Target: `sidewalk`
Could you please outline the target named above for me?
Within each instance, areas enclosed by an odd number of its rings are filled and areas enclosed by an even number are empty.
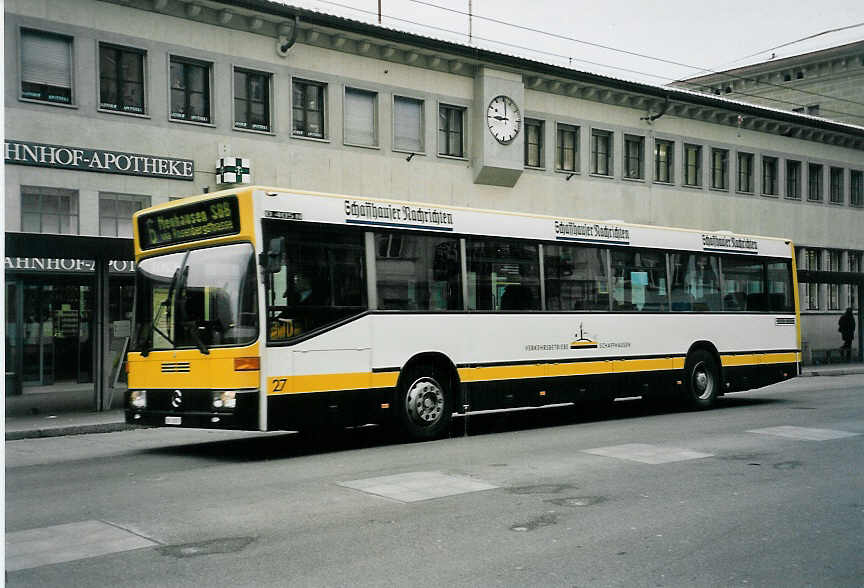
[[[30,393],[19,396],[6,396],[5,437],[6,441],[22,439],[120,431],[139,428],[135,425],[125,424],[123,406],[125,389],[115,389],[112,406],[116,408],[98,413],[83,407],[92,406],[92,387],[87,389],[58,392]],[[801,375],[806,377],[823,376],[842,376],[856,374],[864,374],[864,363],[805,366]]]
[[[25,393],[19,395],[5,396],[5,437],[7,441],[20,439],[118,431],[134,428],[125,424],[123,406],[126,391],[125,387],[113,389],[113,396],[110,410],[99,412],[93,411],[93,384],[73,385],[75,384],[26,389]]]

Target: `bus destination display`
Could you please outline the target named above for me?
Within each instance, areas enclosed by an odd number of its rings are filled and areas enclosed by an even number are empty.
[[[239,207],[236,196],[227,197],[199,202],[180,207],[163,210],[140,216],[138,220],[138,230],[141,249],[150,249],[180,243],[240,233]]]

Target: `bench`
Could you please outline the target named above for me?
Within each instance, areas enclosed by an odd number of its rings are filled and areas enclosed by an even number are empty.
[[[836,363],[844,363],[842,352],[839,348],[829,348],[827,349],[814,349],[811,351],[812,363],[815,365],[820,365]]]

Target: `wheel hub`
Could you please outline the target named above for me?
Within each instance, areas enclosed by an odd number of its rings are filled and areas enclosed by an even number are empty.
[[[434,425],[442,416],[444,405],[444,394],[437,382],[431,378],[425,377],[417,380],[412,384],[407,393],[406,406],[407,415],[413,422],[425,426]]]
[[[694,389],[699,399],[703,400],[708,398],[713,394],[714,388],[714,380],[706,365],[701,362],[694,367],[693,374]]]

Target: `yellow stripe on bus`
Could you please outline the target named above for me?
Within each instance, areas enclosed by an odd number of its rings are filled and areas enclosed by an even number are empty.
[[[799,354],[792,352],[787,353],[750,354],[732,355],[727,355],[721,356],[722,365],[731,367],[738,366],[786,363],[793,363],[799,360]]]
[[[366,372],[353,373],[302,375],[279,377],[270,377],[267,381],[267,395],[320,392],[395,387],[397,382],[399,373],[394,371],[378,373]]]
[[[528,364],[461,368],[457,369],[461,382],[466,383],[569,376],[643,372],[684,369],[685,361],[683,357],[600,360],[584,362]],[[268,377],[268,395],[291,394],[396,387],[399,371],[378,372],[367,372]],[[794,363],[800,359],[800,353],[784,353],[721,355],[722,366],[737,366]]]
[[[465,383],[484,381],[490,381],[516,379],[528,379],[550,377],[618,373],[682,369],[684,365],[684,358],[653,358],[651,359],[614,360],[603,360],[584,362],[519,365],[469,368],[462,368],[458,370],[460,378]]]

